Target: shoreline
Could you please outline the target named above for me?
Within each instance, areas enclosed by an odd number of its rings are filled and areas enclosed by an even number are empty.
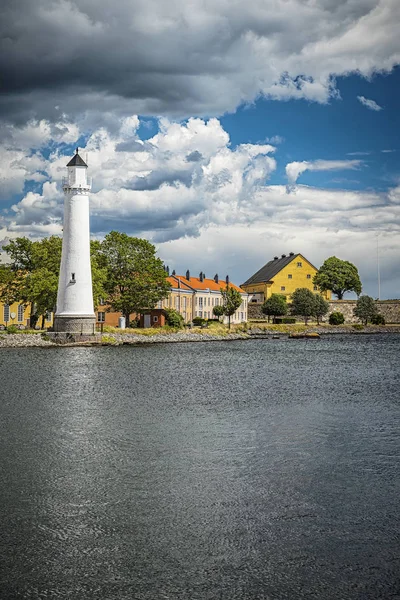
[[[109,333],[99,334],[98,339],[87,341],[80,341],[76,340],[62,344],[51,341],[46,334],[39,333],[21,334],[0,334],[0,348],[18,348],[39,347],[44,348],[67,347],[96,347],[130,345],[135,346],[164,343],[198,343],[203,342],[247,340],[256,339],[289,339],[291,331],[284,331],[264,329],[255,326],[245,332],[234,332],[221,335],[200,331],[184,331],[146,335],[135,333]],[[400,334],[400,324],[390,326],[367,326],[360,330],[347,327],[324,327],[312,326],[300,332],[293,330],[294,338],[304,339],[305,334],[318,334],[317,338],[332,335],[382,335],[392,333]]]

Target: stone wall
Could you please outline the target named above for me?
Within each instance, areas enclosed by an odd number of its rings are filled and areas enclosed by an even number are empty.
[[[386,323],[400,324],[400,300],[395,300],[391,301],[376,301],[378,312],[384,316]],[[356,300],[336,300],[329,303],[330,307],[328,315],[332,312],[341,312],[345,317],[345,322],[351,323],[355,323],[359,322],[359,319],[353,315],[353,310],[356,305]]]
[[[327,321],[330,313],[335,312],[341,312],[345,317],[345,322],[350,323],[356,323],[360,321],[353,315],[353,310],[356,305],[356,300],[337,300],[329,302],[329,312],[327,316],[324,320]],[[400,300],[394,300],[392,301],[377,301],[378,312],[384,316],[386,323],[400,324]],[[268,319],[261,311],[261,304],[253,304],[249,303],[248,310],[248,320],[259,319]]]

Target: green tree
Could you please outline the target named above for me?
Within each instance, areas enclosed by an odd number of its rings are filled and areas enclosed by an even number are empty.
[[[60,237],[53,236],[33,242],[27,238],[18,238],[11,240],[9,244],[3,247],[11,259],[10,268],[14,274],[14,279],[11,284],[13,302],[22,302],[31,304],[31,326],[35,325],[38,318],[42,315],[42,326],[43,328],[46,313],[53,310],[56,303],[62,241]]]
[[[372,297],[366,295],[360,297],[357,301],[356,306],[353,310],[353,314],[361,320],[364,325],[367,325],[369,321],[373,319],[378,313],[375,301]]]
[[[356,266],[349,262],[337,258],[334,256],[327,259],[320,268],[318,272],[313,279],[313,283],[322,291],[330,290],[336,295],[338,299],[342,299],[346,292],[354,291],[357,295],[361,294],[362,286]]]
[[[231,325],[231,317],[236,311],[242,303],[242,297],[240,293],[231,286],[230,287],[228,283],[225,290],[221,288],[221,291],[223,303],[224,313],[228,318],[228,324],[229,330]]]
[[[292,315],[298,315],[303,317],[306,325],[309,318],[315,314],[315,296],[309,289],[305,288],[298,288],[293,292],[292,296],[291,311]]]
[[[127,326],[129,326],[130,313],[139,313],[145,310],[154,308],[157,302],[167,297],[170,287],[162,261],[156,257],[156,251],[154,246],[146,240],[128,236],[127,234],[113,231],[105,236],[101,249],[107,270],[107,278],[105,285],[111,309],[122,312],[125,317]]]
[[[282,316],[286,315],[288,310],[286,302],[286,297],[282,295],[278,294],[273,294],[262,305],[261,309],[264,314],[268,316],[268,322],[270,322],[270,316],[276,317],[277,316]]]
[[[317,324],[319,325],[320,321],[320,319],[328,313],[329,309],[329,304],[319,293],[315,293],[317,294],[314,294],[314,309],[313,316],[315,316],[317,320]]]
[[[92,284],[94,305],[95,309],[100,303],[100,299],[107,300],[106,284],[108,275],[107,262],[102,250],[102,245],[100,241],[96,240],[91,240],[90,243],[91,263],[92,279]]]
[[[221,305],[217,305],[213,307],[213,313],[220,321],[220,317],[221,317],[225,314],[224,311],[224,307]]]

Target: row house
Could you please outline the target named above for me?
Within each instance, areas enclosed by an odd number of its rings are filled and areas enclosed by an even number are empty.
[[[229,281],[228,275],[225,279],[220,280],[217,274],[212,279],[207,277],[202,271],[198,277],[193,277],[188,270],[185,276],[176,274],[174,270],[168,278],[168,280],[171,285],[171,291],[168,297],[164,300],[158,303],[158,308],[173,308],[183,316],[185,322],[189,323],[196,317],[201,317],[207,319],[215,318],[213,312],[213,307],[224,304],[221,289],[225,290],[227,285],[238,291],[242,296],[242,304],[231,318],[231,323],[239,323],[247,321],[248,299],[248,294],[241,288]],[[229,321],[224,316],[224,321]]]

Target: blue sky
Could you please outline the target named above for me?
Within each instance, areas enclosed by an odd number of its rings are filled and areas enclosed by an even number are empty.
[[[0,241],[21,235],[36,237],[61,234],[63,199],[60,182],[69,158],[77,144],[88,161],[94,185],[91,197],[91,231],[99,239],[113,228],[154,241],[163,260],[178,271],[218,273],[240,283],[278,253],[301,252],[317,266],[332,254],[354,262],[360,270],[364,292],[377,297],[376,246],[379,242],[383,298],[400,297],[400,198],[399,139],[400,43],[397,28],[400,17],[400,3],[395,0],[319,0],[311,3],[298,0],[231,0],[228,11],[226,0],[176,0],[173,5],[157,0],[147,4],[139,0],[111,5],[103,0],[96,3],[59,0],[43,0],[38,4],[23,0],[19,8],[11,4],[4,12],[5,33],[0,65],[3,74],[0,101]]]

